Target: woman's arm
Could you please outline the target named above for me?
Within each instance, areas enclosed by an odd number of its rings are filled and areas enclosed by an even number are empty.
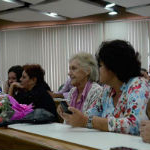
[[[87,125],[89,117],[83,114],[83,113],[76,109],[72,107],[68,107],[70,108],[68,109],[74,113],[70,115],[71,114],[62,113],[61,111],[61,116],[66,122],[68,124],[72,125],[74,127],[87,127]],[[93,116],[91,123],[93,128],[96,129],[103,131],[108,131],[108,122],[107,118],[103,118],[95,116]]]
[[[149,120],[147,121],[142,121],[141,124],[140,130],[140,134],[144,142],[150,143],[150,121]]]
[[[106,118],[96,117],[98,116],[93,116],[93,119],[92,124],[94,129],[97,129],[103,131],[108,131],[108,119]]]
[[[15,96],[13,95],[14,89],[15,88],[22,88],[21,84],[19,82],[15,82],[10,85],[8,93],[10,96]]]
[[[7,80],[4,85],[4,91],[3,92],[7,94],[8,94],[9,88],[8,80]]]

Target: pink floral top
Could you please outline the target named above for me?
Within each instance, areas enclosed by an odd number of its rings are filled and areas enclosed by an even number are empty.
[[[140,77],[136,77],[131,79],[128,83],[122,85],[121,89],[120,89],[122,93],[121,94],[118,100],[116,107],[114,107],[113,100],[113,96],[115,93],[114,89],[108,86],[104,86],[104,88],[100,99],[93,108],[87,111],[87,114],[91,116],[99,116],[104,118],[108,118],[108,127],[109,131],[119,132],[124,133],[128,133],[137,135],[139,134],[139,130],[140,122],[143,120],[148,120],[148,118],[146,114],[146,109],[147,103],[150,98],[150,87],[148,83],[144,78]]]

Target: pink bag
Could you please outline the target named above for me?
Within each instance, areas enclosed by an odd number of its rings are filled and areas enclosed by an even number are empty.
[[[15,112],[13,116],[12,116],[10,120],[19,120],[23,118],[28,114],[32,112],[33,111],[32,107],[33,108],[32,104],[27,105],[25,104],[19,104],[13,97],[8,95],[8,97],[10,101],[11,105],[12,103],[12,108]]]

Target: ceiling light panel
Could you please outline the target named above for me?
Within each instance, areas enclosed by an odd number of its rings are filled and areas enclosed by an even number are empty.
[[[119,14],[115,11],[112,11],[107,14],[111,15],[115,15]]]
[[[150,0],[106,0],[107,2],[114,3],[117,5],[118,5],[128,8],[128,7],[132,7],[141,5],[150,4]]]
[[[39,13],[29,10],[19,10],[21,11],[17,10],[19,11],[13,11],[15,12],[5,14],[1,14],[0,17],[2,19],[13,21],[18,22],[34,21],[50,21],[61,20],[65,20],[62,18],[56,18],[44,15],[44,14]]]
[[[72,18],[81,17],[91,15],[97,14],[104,13],[108,12],[108,10],[106,10],[103,8],[97,5],[98,6],[88,3],[77,0],[58,0],[60,1],[52,2],[45,4],[33,6],[30,7],[36,9],[37,9],[44,12],[55,12],[59,14],[60,15]]]
[[[44,1],[45,0],[22,0],[23,2],[27,2],[32,4],[36,4]]]
[[[104,7],[106,8],[110,8],[115,6],[115,3],[110,3],[112,4],[108,4]]]
[[[11,8],[23,6],[22,4],[14,3],[5,2],[1,0],[0,1],[0,11],[6,10],[7,9],[11,9]]]

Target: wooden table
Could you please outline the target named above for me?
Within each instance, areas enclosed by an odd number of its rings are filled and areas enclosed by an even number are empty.
[[[98,149],[87,147],[88,146],[83,146],[76,144],[72,144],[74,143],[66,142],[61,140],[53,139],[55,138],[46,137],[38,135],[33,134],[29,133],[31,134],[22,131],[18,131],[14,129],[4,128],[0,128],[0,150],[96,150]]]
[[[10,125],[9,128],[0,128],[0,150],[101,150],[110,150],[110,148],[119,147],[128,147],[133,148],[139,150],[150,150],[150,144],[145,143],[143,142],[141,137],[139,136],[135,136],[126,134],[122,134],[107,132],[101,132],[97,130],[92,129],[80,128],[72,128],[71,126],[64,124],[57,123],[53,123],[51,124],[34,125],[32,124],[20,124]]]

